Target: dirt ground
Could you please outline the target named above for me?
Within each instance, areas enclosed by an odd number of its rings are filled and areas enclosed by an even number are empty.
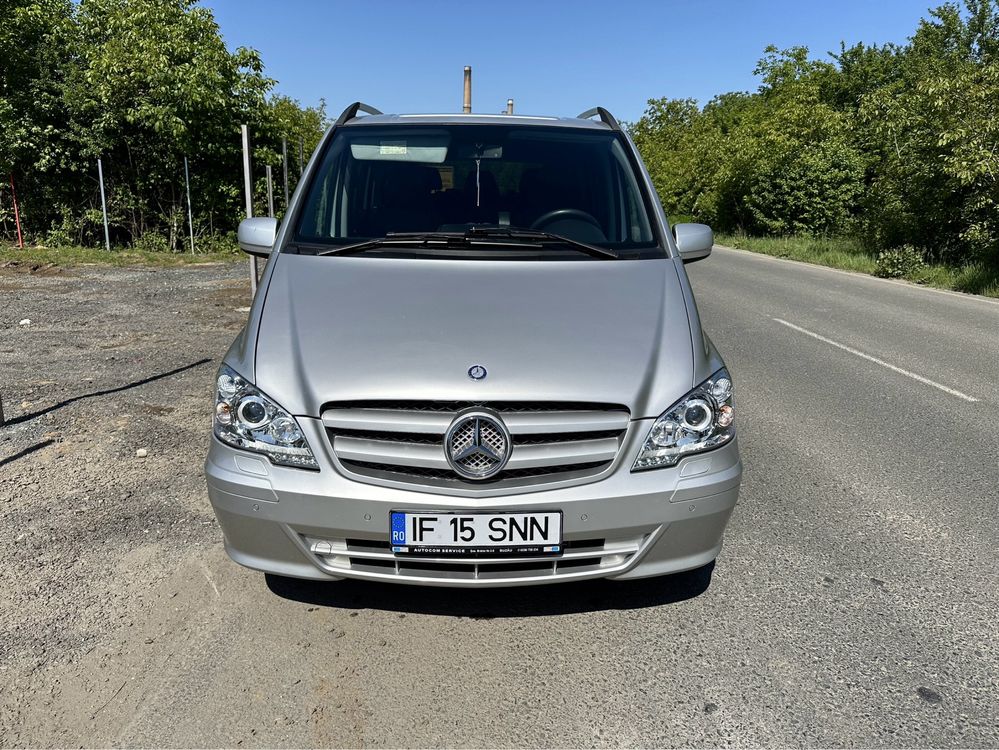
[[[59,673],[111,641],[116,632],[134,627],[151,591],[184,560],[196,560],[201,549],[218,545],[219,533],[205,495],[201,467],[209,438],[208,419],[214,370],[245,317],[249,294],[245,263],[181,269],[33,268],[14,265],[0,268],[0,393],[7,423],[0,431],[0,561],[0,745],[48,742],[52,714],[91,696],[65,694]],[[133,641],[139,649],[151,635]]]

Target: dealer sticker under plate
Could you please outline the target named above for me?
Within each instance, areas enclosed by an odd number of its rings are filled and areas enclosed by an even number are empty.
[[[394,511],[390,513],[392,551],[397,554],[444,556],[533,556],[556,555],[561,554],[562,512],[511,513],[481,513],[421,512],[415,513]]]

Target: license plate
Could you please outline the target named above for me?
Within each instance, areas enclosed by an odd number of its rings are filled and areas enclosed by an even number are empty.
[[[479,513],[421,512],[417,513],[392,511],[390,515],[390,539],[392,552],[402,555],[465,556],[551,556],[561,554],[562,512],[516,513]]]

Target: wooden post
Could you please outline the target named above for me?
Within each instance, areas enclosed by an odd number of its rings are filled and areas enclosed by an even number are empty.
[[[13,174],[11,172],[10,177],[10,182],[11,186],[13,207],[14,209],[15,221],[18,237],[19,248],[23,249],[24,245],[21,224],[19,214],[19,209],[16,196],[15,186]],[[0,409],[0,424],[2,424],[2,409]]]

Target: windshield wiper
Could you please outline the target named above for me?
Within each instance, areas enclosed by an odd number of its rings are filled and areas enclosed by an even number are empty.
[[[517,241],[522,241],[542,243],[558,243],[586,253],[594,257],[618,259],[620,255],[612,249],[590,244],[557,234],[538,230],[513,227],[495,227],[483,226],[481,227],[471,227],[465,232],[465,236],[471,239],[478,238],[493,238],[497,239],[506,238]]]
[[[417,232],[391,232],[382,237],[345,245],[327,247],[314,253],[320,256],[351,253],[398,244],[403,245],[421,245],[431,243],[443,243],[449,246],[458,245],[462,246],[467,245],[467,239],[464,233],[430,232],[423,233]]]
[[[327,247],[316,250],[315,255],[321,256],[362,252],[366,250],[395,245],[422,245],[441,244],[447,247],[468,246],[476,241],[489,240],[509,240],[516,243],[543,244],[558,243],[586,253],[594,257],[616,259],[620,257],[616,251],[582,242],[560,235],[537,230],[502,227],[483,227],[470,227],[464,233],[448,232],[391,232],[380,238],[376,238],[346,245]]]

